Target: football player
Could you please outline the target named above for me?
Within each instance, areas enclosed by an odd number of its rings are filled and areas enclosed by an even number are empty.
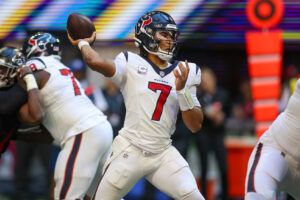
[[[33,71],[40,89],[41,97],[45,113],[42,123],[49,131],[53,137],[56,143],[60,145],[61,149],[58,156],[55,168],[54,177],[55,182],[54,195],[54,199],[65,200],[83,199],[89,189],[96,174],[98,167],[101,167],[109,154],[112,141],[112,129],[104,114],[98,109],[94,105],[86,95],[79,82],[74,76],[70,69],[60,62],[61,49],[59,40],[49,33],[38,33],[33,35],[24,43],[23,50],[25,56],[28,59],[26,65],[30,66]]]
[[[200,83],[201,71],[197,64],[177,61],[171,62],[177,50],[177,40],[179,33],[178,27],[170,15],[161,11],[153,11],[147,13],[138,20],[135,29],[135,41],[140,50],[140,54],[129,52],[122,52],[113,60],[102,57],[90,47],[90,43],[95,40],[95,33],[89,38],[74,40],[68,35],[70,42],[80,49],[84,60],[90,68],[110,78],[119,86],[124,97],[126,109],[126,115],[124,125],[113,142],[112,153],[105,165],[105,173],[96,193],[96,200],[119,200],[129,191],[138,180],[144,177],[157,188],[166,193],[175,199],[196,200],[204,199],[199,191],[194,177],[187,162],[173,146],[170,138],[174,131],[177,114],[180,109],[185,124],[194,134],[202,127],[203,115],[199,102],[196,97],[196,88]]]
[[[0,156],[6,149],[11,139],[16,139],[26,141],[30,141],[51,142],[51,136],[37,133],[37,134],[32,133],[33,131],[40,132],[36,129],[31,129],[32,134],[28,134],[28,130],[25,134],[18,132],[21,122],[26,123],[34,123],[39,124],[43,116],[43,109],[40,100],[40,96],[36,81],[29,67],[25,67],[25,58],[17,48],[13,47],[4,47],[0,49],[0,114],[1,118],[0,123]]]
[[[296,199],[300,199],[300,192],[299,188],[300,184],[300,122],[299,124],[300,116],[300,80],[298,78],[296,88],[289,100],[286,108],[275,120],[264,134],[259,140],[250,157],[248,164],[247,174],[245,186],[245,200],[275,200],[278,191],[284,191],[291,195]]]

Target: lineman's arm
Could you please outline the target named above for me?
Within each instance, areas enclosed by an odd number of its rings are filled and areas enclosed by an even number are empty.
[[[73,40],[68,33],[68,37],[71,43],[76,47],[78,46],[81,52],[83,59],[85,62],[91,69],[100,73],[107,77],[110,77],[114,75],[116,70],[115,65],[113,60],[105,58],[99,55],[89,44],[96,39],[96,32],[94,32],[92,36],[89,38],[81,39],[77,40]]]
[[[26,103],[20,108],[19,113],[19,117],[20,121],[31,124],[40,124],[42,120],[44,113],[40,97],[39,89],[38,88],[37,83],[33,74],[32,73],[31,69],[28,67],[24,67],[19,70],[20,76],[19,74],[21,84],[22,84],[22,80],[25,82],[26,86],[28,99]]]

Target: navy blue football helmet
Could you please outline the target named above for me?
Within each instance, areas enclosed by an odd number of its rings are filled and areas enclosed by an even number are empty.
[[[52,55],[58,58],[59,59],[61,59],[61,47],[59,39],[55,37],[49,33],[38,32],[30,37],[24,44],[22,50],[23,54],[25,55],[27,59],[34,57],[43,56],[48,56]]]
[[[152,11],[147,13],[139,19],[135,27],[135,42],[136,46],[140,47],[140,49],[144,50],[149,53],[154,54],[158,56],[163,60],[167,60],[168,61],[172,59],[175,55],[177,51],[178,45],[178,39],[179,31],[175,22],[172,17],[168,14],[164,12],[160,11]],[[167,32],[171,35],[172,39],[172,46],[170,50],[166,51],[162,50],[159,45],[160,41],[155,36],[159,31],[163,32]]]

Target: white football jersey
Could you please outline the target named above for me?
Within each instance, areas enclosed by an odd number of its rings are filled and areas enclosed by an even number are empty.
[[[283,149],[285,153],[289,153],[292,156],[298,160],[300,160],[300,122],[299,124],[300,118],[300,80],[298,78],[296,88],[289,100],[286,108],[277,118],[272,124],[266,134],[270,134]]]
[[[170,136],[174,133],[177,116],[179,110],[179,106],[177,98],[175,83],[175,78],[173,71],[178,65],[179,62],[175,62],[165,69],[161,70],[148,60],[144,59],[140,55],[130,52],[123,52],[118,55],[115,60],[116,72],[112,78],[112,79],[121,89],[124,99],[126,107],[126,114],[124,126],[119,133],[130,140],[132,144],[146,151],[153,153],[159,153],[168,147],[171,143]],[[200,83],[201,69],[193,63],[189,63],[190,70],[186,86],[190,91],[196,106],[201,106],[196,96],[196,88]]]
[[[81,133],[93,127],[104,120],[106,120],[106,116],[97,108],[93,104],[89,98],[85,95],[84,91],[79,82],[75,78],[70,69],[64,65],[58,60],[51,56],[44,57],[39,57],[28,60],[26,64],[35,70],[40,70],[42,69],[50,73],[50,78],[40,91],[41,97],[45,112],[45,115],[43,119],[43,124],[49,131],[55,140],[55,142],[62,144],[70,137]]]

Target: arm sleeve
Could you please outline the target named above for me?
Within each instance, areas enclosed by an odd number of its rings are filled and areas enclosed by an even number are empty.
[[[1,90],[0,93],[0,114],[3,115],[15,113],[17,113],[20,108],[27,100],[27,93],[22,87],[17,84],[11,88],[7,90]]]
[[[194,85],[189,88],[191,96],[195,104],[195,106],[201,107],[201,105],[198,99],[196,94],[197,90],[197,87],[198,86]]]
[[[116,70],[115,74],[111,77],[111,80],[115,82],[121,89],[122,87],[122,86],[126,80],[126,67],[128,59],[128,52],[120,52],[122,53],[118,54],[114,61],[116,69]]]

